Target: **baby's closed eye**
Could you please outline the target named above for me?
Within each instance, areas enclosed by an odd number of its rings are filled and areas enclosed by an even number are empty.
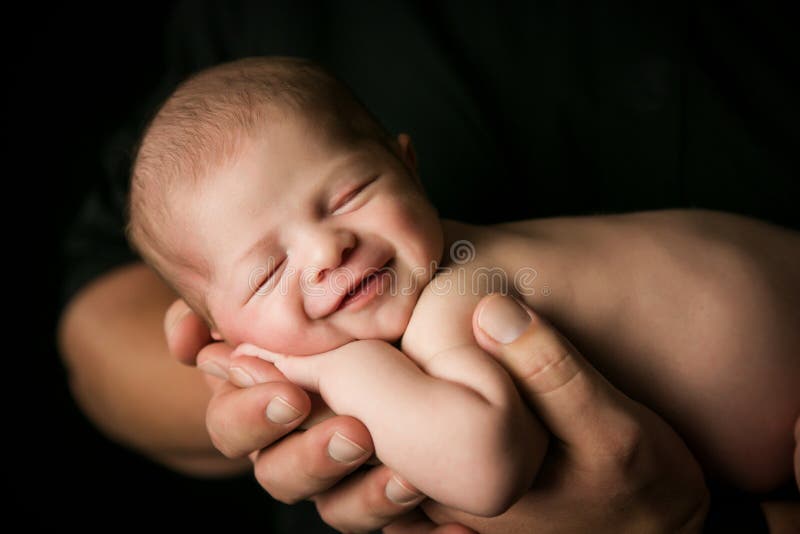
[[[377,180],[380,176],[374,176],[366,180],[344,188],[332,198],[328,211],[333,215],[340,215],[351,211],[357,207],[356,200],[364,190]]]
[[[272,291],[280,279],[280,275],[286,263],[286,257],[276,260],[274,256],[270,258],[266,265],[257,267],[250,275],[249,280],[249,286],[252,292],[251,298],[257,296],[265,295]]]

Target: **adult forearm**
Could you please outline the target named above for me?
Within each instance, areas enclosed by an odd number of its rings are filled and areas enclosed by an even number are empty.
[[[68,371],[71,390],[77,403],[102,432],[117,442],[137,450],[157,461],[175,469],[196,474],[224,474],[241,469],[244,464],[225,459],[214,449],[205,429],[205,414],[210,392],[201,374],[195,369],[182,366],[169,355],[163,332],[163,314],[175,296],[155,274],[141,263],[117,269],[94,281],[75,296],[63,312],[59,325],[58,338],[60,350]]]

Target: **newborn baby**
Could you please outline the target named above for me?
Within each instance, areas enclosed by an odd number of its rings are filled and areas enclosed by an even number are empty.
[[[186,80],[166,101],[146,129],[135,158],[130,192],[128,238],[141,255],[208,323],[215,338],[238,347],[237,353],[269,359],[292,381],[321,395],[334,412],[358,417],[370,430],[378,458],[432,499],[473,514],[491,516],[505,511],[533,482],[548,445],[547,433],[524,405],[507,373],[475,343],[471,313],[482,296],[491,292],[510,292],[553,321],[620,389],[659,412],[681,433],[706,468],[747,490],[766,491],[787,480],[792,473],[793,425],[800,411],[798,309],[800,239],[792,232],[737,216],[700,212],[658,212],[622,216],[555,219],[485,228],[440,220],[423,193],[409,136],[392,137],[340,82],[312,63],[292,58],[252,58],[214,67]],[[446,256],[464,246],[468,256]],[[788,242],[797,244],[787,252],[781,246]]]

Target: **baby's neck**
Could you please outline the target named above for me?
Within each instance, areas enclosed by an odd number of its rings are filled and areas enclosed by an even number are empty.
[[[476,227],[458,221],[447,219],[440,219],[444,237],[443,248],[443,261],[454,242],[461,240],[466,239],[475,231]]]

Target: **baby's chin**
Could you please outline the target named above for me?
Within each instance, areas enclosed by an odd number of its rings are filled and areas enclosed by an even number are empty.
[[[366,316],[367,321],[359,322],[351,332],[354,339],[376,339],[394,343],[400,340],[408,325],[414,308],[415,299],[409,298],[404,302],[396,298],[394,306],[386,306]]]
[[[406,329],[414,308],[415,299],[411,297],[404,301],[399,299],[394,301],[392,306],[385,306],[377,309],[367,310],[351,315],[339,317],[332,316],[316,324],[312,322],[303,329],[295,329],[291,332],[264,331],[252,332],[253,336],[247,341],[272,352],[300,356],[318,354],[331,351],[355,340],[382,340],[392,344],[400,340]]]
[[[334,350],[360,338],[354,336],[337,333],[337,335],[321,335],[318,333],[309,333],[308,335],[298,336],[293,339],[288,338],[280,339],[275,339],[280,336],[273,335],[266,339],[256,340],[250,342],[269,351],[277,353],[298,356],[306,356],[320,354]]]
[[[291,349],[282,353],[298,355],[309,355],[318,354],[334,350],[351,342],[359,340],[381,340],[393,344],[400,340],[405,329],[405,324],[395,324],[392,328],[388,328],[384,324],[381,329],[375,328],[371,328],[359,329],[361,332],[350,334],[343,334],[333,339],[326,339],[308,340],[293,344]]]
[[[331,351],[357,340],[382,340],[388,343],[393,344],[400,340],[405,329],[405,323],[398,323],[393,325],[381,325],[380,329],[373,324],[365,328],[359,328],[357,332],[349,333],[339,332],[335,335],[327,336],[302,336],[302,339],[287,340],[281,343],[276,343],[274,338],[261,347],[273,352],[300,356],[313,355]]]
[[[299,339],[288,339],[277,341],[274,336],[269,339],[264,339],[260,344],[257,340],[254,344],[272,352],[296,356],[306,356],[318,354],[334,350],[356,339],[351,337],[338,337],[334,339],[326,337],[308,335],[310,336],[303,336]]]

